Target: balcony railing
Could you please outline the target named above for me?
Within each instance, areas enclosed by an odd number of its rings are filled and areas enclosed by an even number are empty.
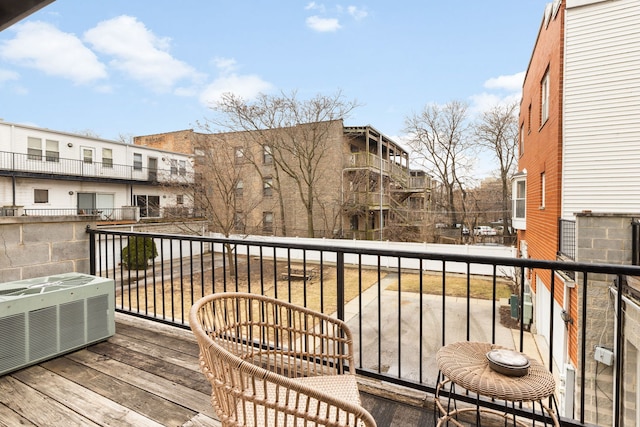
[[[8,152],[0,152],[0,170],[5,171],[39,175],[92,178],[169,183],[185,183],[193,179],[193,173],[185,170],[148,168],[140,166],[125,165],[108,162],[89,162],[81,160],[59,158],[58,156],[25,154]]]
[[[358,375],[434,394],[438,375],[435,359],[438,348],[456,341],[486,341],[523,351],[529,322],[520,322],[506,332],[501,320],[501,292],[515,293],[516,301],[530,301],[529,287],[523,285],[531,271],[550,275],[551,283],[544,310],[551,319],[559,317],[561,311],[554,302],[561,286],[555,279],[557,271],[576,271],[576,284],[582,295],[576,317],[562,329],[540,318],[537,333],[547,337],[548,352],[542,355],[548,369],[557,374],[553,360],[560,342],[554,336],[573,327],[578,338],[577,348],[576,414],[562,417],[562,426],[586,426],[585,414],[600,412],[602,408],[593,408],[592,393],[606,393],[612,397],[614,425],[618,427],[626,408],[621,393],[624,386],[621,381],[608,381],[608,390],[602,390],[603,384],[594,384],[592,370],[587,371],[587,337],[596,334],[602,339],[605,331],[593,321],[592,306],[586,303],[603,291],[591,281],[606,281],[614,301],[611,317],[615,330],[621,331],[625,308],[619,286],[625,276],[640,276],[640,267],[494,257],[361,248],[345,242],[340,244],[287,244],[275,241],[239,240],[204,237],[90,230],[90,273],[115,279],[116,285],[116,308],[120,311],[187,328],[188,310],[196,299],[213,292],[242,291],[269,295],[326,313],[347,321],[353,330]],[[121,257],[126,246],[140,240],[130,240],[129,236],[143,236],[154,240],[157,251],[150,255],[147,269],[127,270]],[[626,351],[622,347],[622,333],[615,335],[616,356],[612,368],[612,379],[621,378]],[[471,397],[460,391],[450,391],[457,399],[491,409],[504,410],[504,403]],[[508,409],[521,417],[540,420],[542,416],[524,405]],[[527,318],[526,304],[518,304],[511,311],[519,319]],[[293,280],[292,270],[301,271],[302,280]],[[481,290],[485,292],[484,300],[475,294]]]
[[[575,228],[576,224],[575,220],[559,219],[559,240],[558,242],[559,246],[558,250],[559,254],[565,256],[570,259],[574,261],[576,253],[575,254],[576,245]]]
[[[99,221],[121,221],[138,220],[144,218],[185,219],[203,218],[205,214],[204,210],[185,207],[174,206],[157,208],[155,207],[148,207],[144,209],[134,206],[128,206],[130,207],[114,208],[81,209],[75,208],[59,208],[37,209],[21,209],[21,214],[16,214],[16,209],[9,207],[0,209],[0,216],[76,216],[80,215],[93,216]]]

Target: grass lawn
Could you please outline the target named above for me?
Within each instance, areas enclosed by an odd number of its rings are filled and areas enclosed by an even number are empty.
[[[286,263],[265,263],[261,270],[257,260],[252,260],[248,276],[246,271],[238,271],[238,278],[231,277],[227,272],[225,288],[222,268],[217,268],[213,274],[211,270],[204,272],[204,278],[199,272],[172,281],[168,278],[162,287],[159,282],[155,288],[142,281],[138,282],[138,287],[131,287],[131,303],[125,293],[124,306],[150,313],[165,313],[169,319],[173,313],[175,321],[188,320],[188,313],[193,301],[211,292],[232,291],[262,293],[271,296],[326,313],[334,313],[337,309],[337,289],[336,268],[332,266],[324,266],[322,276],[318,270],[310,280],[289,280],[281,274],[288,272]],[[422,276],[422,294],[442,295],[442,278],[441,274],[403,272],[400,285],[403,292],[420,292],[420,279]],[[345,268],[344,276],[345,284],[345,298],[347,302],[353,299],[377,282],[378,274],[376,270],[369,269]],[[470,281],[470,298],[492,299],[493,285],[492,280],[481,276],[471,276]],[[448,296],[467,297],[467,279],[464,275],[446,274],[445,292]],[[496,284],[496,299],[508,298],[511,293],[509,285],[505,280],[498,280]],[[396,279],[384,288],[390,290],[398,290],[398,283]],[[302,269],[302,265],[291,265],[292,268]],[[121,300],[118,296],[117,307],[121,307]],[[383,270],[382,277],[387,274]]]
[[[493,280],[480,276],[471,276],[469,282],[469,294],[471,298],[492,300],[493,296]],[[452,274],[447,274],[445,282],[445,292],[447,296],[466,297],[468,292],[467,279],[466,275]],[[428,272],[422,274],[422,294],[442,295],[443,287],[441,274],[436,274]],[[403,292],[420,292],[420,274],[403,274],[400,286]],[[511,289],[508,282],[503,279],[496,280],[496,299],[507,298],[511,295]],[[398,284],[397,280],[386,288],[390,290],[398,290]]]

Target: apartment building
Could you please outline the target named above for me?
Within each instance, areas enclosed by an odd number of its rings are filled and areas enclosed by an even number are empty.
[[[215,204],[218,218],[212,226],[216,231],[249,234],[351,238],[360,239],[421,239],[426,228],[429,205],[431,179],[425,172],[410,169],[409,153],[398,144],[371,126],[345,126],[341,120],[300,125],[290,128],[211,134],[203,134],[188,130],[134,137],[134,145],[168,149],[196,155],[196,173],[202,181],[202,191],[209,191],[210,197],[206,203]],[[222,205],[230,209],[222,214]]]
[[[640,128],[638,120],[640,99],[640,2],[633,0],[557,0],[547,5],[524,82],[520,111],[519,170],[513,181],[513,226],[517,229],[521,256],[549,260],[562,259],[582,262],[629,264],[637,260],[638,237],[633,234],[635,219],[640,217]],[[586,280],[570,271],[552,273],[533,269],[525,275],[525,301],[530,294],[533,307],[533,327],[552,350],[554,360],[566,383],[562,400],[563,410],[569,412],[582,403],[571,401],[571,378],[582,369],[593,388],[584,403],[590,422],[611,426],[612,399],[632,399],[639,403],[636,390],[639,369],[637,353],[639,343],[635,333],[626,333],[635,329],[637,321],[628,318],[618,325],[608,314],[616,303],[613,281],[620,279],[604,275]],[[589,320],[591,333],[582,336],[583,325],[573,321],[585,306],[600,314]],[[612,362],[624,364],[624,371],[633,373],[633,379],[611,378]],[[637,292],[629,287],[627,313],[637,312]],[[640,410],[625,414],[628,425],[640,425]],[[586,341],[587,354],[579,354],[582,340]],[[552,329],[554,342],[547,342]],[[553,313],[549,308],[554,300]]]
[[[193,180],[193,162],[189,155],[127,144],[103,139],[0,121],[0,206],[2,215],[99,215],[100,220],[131,220],[193,214],[192,198],[187,181]]]

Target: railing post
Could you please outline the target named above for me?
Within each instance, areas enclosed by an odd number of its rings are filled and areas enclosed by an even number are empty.
[[[339,319],[344,321],[345,317],[345,292],[344,269],[344,252],[338,250],[337,255],[337,260],[336,264],[337,270],[336,272],[337,276],[337,315]]]
[[[618,274],[617,281],[616,310],[616,331],[615,356],[614,395],[614,427],[619,427],[621,420],[621,410],[622,406],[621,402],[622,392],[622,377],[624,352],[623,347],[623,326],[624,316],[622,295],[624,286],[624,277]]]
[[[89,225],[86,226],[86,231],[89,235],[89,274],[94,275],[96,274],[96,267],[95,263],[96,257],[95,232],[95,231],[91,229]]]

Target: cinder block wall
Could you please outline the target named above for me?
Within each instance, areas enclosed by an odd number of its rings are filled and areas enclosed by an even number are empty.
[[[0,283],[62,273],[73,272],[89,273],[89,235],[85,232],[87,225],[95,227],[95,222],[68,216],[34,217],[23,216],[19,217],[0,217]]]
[[[609,290],[615,279],[612,275],[598,274],[590,274],[587,285],[588,290],[586,297],[582,286],[578,285],[579,292],[578,301],[579,318],[584,320],[582,327],[586,328],[585,367],[585,421],[599,425],[611,425],[613,418],[613,403],[610,398],[613,394],[613,368],[594,361],[595,345],[614,349],[615,293]],[[576,228],[576,261],[590,263],[630,265],[632,256],[632,237],[631,220],[639,215],[625,214],[583,213],[577,215]],[[635,352],[630,352],[630,358],[624,360],[625,380],[632,367],[634,373],[637,367],[629,365],[636,361]],[[587,303],[587,315],[585,320],[582,311],[582,306],[585,296]],[[625,341],[629,341],[630,337],[624,330]],[[625,312],[625,321],[630,320],[629,313]],[[582,284],[582,277],[578,277],[577,283]],[[629,379],[635,381],[635,376]],[[578,344],[578,351],[582,348]],[[578,360],[582,357],[579,353]]]

